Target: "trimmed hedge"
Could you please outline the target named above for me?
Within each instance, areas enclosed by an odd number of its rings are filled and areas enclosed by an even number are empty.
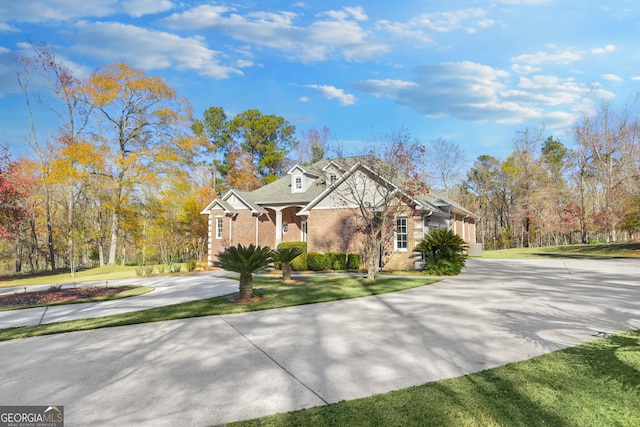
[[[324,254],[315,252],[309,252],[307,255],[307,263],[309,270],[314,271],[323,271],[327,269],[327,260]]]
[[[346,254],[334,252],[329,253],[325,254],[327,268],[331,270],[346,270]]]
[[[346,269],[349,270],[359,270],[361,262],[359,254],[348,254],[347,257]]]
[[[285,242],[278,245],[277,249],[286,248],[298,248],[304,252],[292,261],[291,266],[293,271],[304,271],[308,270],[307,255],[307,242]],[[279,265],[278,268],[282,268]]]

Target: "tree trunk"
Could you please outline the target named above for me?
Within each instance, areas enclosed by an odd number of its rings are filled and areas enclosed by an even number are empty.
[[[67,219],[68,223],[68,236],[67,242],[69,255],[70,273],[72,278],[75,278],[76,273],[75,262],[75,246],[73,229],[74,225],[73,221],[74,213],[74,204],[73,183],[73,179],[69,191],[67,203],[68,205],[68,215]]]
[[[104,267],[105,265],[104,252],[104,242],[102,238],[99,239],[98,247],[99,261],[99,265],[100,267]],[[142,264],[145,265],[147,264]]]
[[[119,226],[119,221],[117,209],[113,213],[112,217],[111,232],[110,244],[109,248],[108,263],[110,265],[115,265],[116,261],[118,240]]]
[[[367,258],[367,274],[366,281],[375,281],[378,271],[378,267],[380,255],[380,247],[378,242],[370,248],[369,256]]]
[[[291,281],[292,272],[292,268],[291,263],[287,262],[286,262],[282,264],[282,272],[283,280],[286,281]]]
[[[244,272],[240,274],[239,293],[239,299],[248,299],[253,297],[253,288],[252,273]]]
[[[50,201],[50,197],[49,190],[47,185],[45,185],[45,203],[47,235],[47,243],[49,251],[50,260],[51,266],[51,270],[55,272],[55,251],[53,237],[53,230],[51,214]]]

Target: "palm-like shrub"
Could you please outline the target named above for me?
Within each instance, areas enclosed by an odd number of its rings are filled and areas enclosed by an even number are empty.
[[[229,271],[240,273],[239,294],[239,299],[253,298],[253,273],[267,267],[271,262],[272,250],[268,247],[262,247],[253,245],[245,246],[239,244],[236,246],[232,246],[217,254],[218,260],[214,262],[214,265]]]
[[[422,253],[424,263],[422,268],[432,274],[439,275],[455,275],[459,274],[465,262],[465,250],[468,248],[466,242],[452,231],[446,228],[438,228],[430,231],[415,248],[415,251]]]
[[[291,264],[293,260],[303,253],[303,249],[296,247],[280,247],[276,251],[271,252],[272,259],[277,263],[281,264],[282,274],[283,280],[287,281],[291,280],[292,266]]]

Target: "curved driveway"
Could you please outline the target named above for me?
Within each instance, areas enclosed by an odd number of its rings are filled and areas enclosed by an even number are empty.
[[[207,426],[367,396],[453,376],[457,376],[529,358],[616,331],[640,327],[640,260],[579,260],[575,259],[503,260],[470,259],[462,274],[425,287],[371,297],[266,311],[138,325],[18,340],[0,343],[0,402],[4,405],[65,405],[66,425],[123,426]]]

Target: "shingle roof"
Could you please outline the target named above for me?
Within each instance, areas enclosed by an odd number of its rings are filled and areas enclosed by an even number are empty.
[[[374,156],[356,156],[321,160],[312,164],[301,167],[312,182],[305,191],[297,192],[291,192],[291,181],[288,175],[251,192],[232,190],[256,212],[266,212],[263,206],[269,205],[301,204],[306,205],[321,195],[327,188],[325,169],[333,163],[345,173],[359,162],[374,173],[393,166]],[[436,213],[447,215],[451,209],[478,218],[475,214],[435,192],[429,191],[429,193],[411,197],[415,201]],[[389,180],[400,189],[407,188],[410,183],[415,181],[408,175],[397,168],[393,168],[393,177]],[[234,210],[231,206],[227,204],[229,209]]]

